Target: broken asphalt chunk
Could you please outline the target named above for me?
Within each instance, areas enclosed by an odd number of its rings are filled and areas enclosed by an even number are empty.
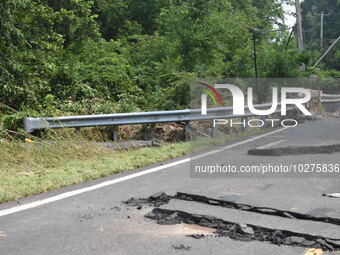
[[[254,235],[254,230],[250,227],[245,224],[240,224],[239,227],[240,225],[240,229],[243,234]]]

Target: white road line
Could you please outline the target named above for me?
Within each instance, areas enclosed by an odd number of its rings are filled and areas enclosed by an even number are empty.
[[[190,157],[191,161],[216,153],[233,148],[234,147],[248,143],[262,138],[267,136],[281,132],[292,127],[286,127],[261,135],[236,143],[223,147],[222,148],[207,152],[208,153],[200,154],[201,155]]]
[[[284,140],[281,140],[275,141],[271,143],[270,143],[257,147],[257,149],[265,149],[279,144],[283,142],[288,141],[288,139]]]
[[[189,158],[184,159],[164,165],[153,168],[136,173],[122,177],[112,180],[103,182],[95,185],[79,189],[67,192],[48,198],[25,204],[6,209],[0,211],[0,217],[8,215],[29,209],[44,205],[53,202],[74,196],[80,194],[94,190],[125,181],[155,172],[175,166],[200,158],[235,147],[241,145],[254,141],[273,134],[280,132],[288,128],[281,128],[281,129],[251,138],[241,142],[235,143],[231,145],[196,156]]]
[[[0,217],[22,211],[28,209],[36,207],[53,202],[60,200],[80,194],[101,188],[118,183],[155,172],[190,161],[190,157],[182,160],[171,163],[143,171],[126,176],[118,178],[113,180],[107,181],[91,186],[79,189],[64,193],[48,198],[30,203],[14,207],[0,211]]]

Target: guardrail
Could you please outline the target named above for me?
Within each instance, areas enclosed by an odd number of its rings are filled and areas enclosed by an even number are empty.
[[[321,102],[324,103],[335,103],[340,102],[340,95],[334,95],[326,94],[322,94],[321,97]]]
[[[171,122],[184,123],[186,136],[187,138],[189,135],[189,121],[198,121],[219,119],[241,118],[241,120],[256,116],[250,112],[248,106],[245,106],[245,115],[233,115],[233,107],[209,108],[207,110],[207,115],[201,115],[201,109],[188,109],[184,110],[164,111],[129,113],[106,114],[96,115],[69,116],[63,117],[46,117],[34,118],[30,117],[24,118],[23,125],[25,131],[30,133],[36,130],[40,130],[49,128],[53,129],[64,128],[77,128],[103,126],[114,126],[140,124],[147,124]],[[340,109],[340,95],[321,94],[321,102],[325,109],[332,112]],[[259,110],[263,110],[271,108],[272,104],[268,103],[255,105],[253,106]],[[279,103],[274,115],[278,115],[281,110],[281,104]],[[286,108],[289,111],[295,109],[291,106]],[[261,119],[265,119],[264,115]],[[212,132],[214,134],[214,128]]]
[[[326,94],[322,94],[321,97],[321,102],[324,109],[327,112],[333,113],[338,111],[340,108],[340,95],[334,95]]]
[[[36,130],[40,130],[48,128],[56,129],[59,128],[77,128],[101,126],[117,126],[121,125],[146,124],[172,122],[185,122],[185,128],[186,138],[189,134],[189,121],[198,121],[218,119],[237,118],[246,119],[255,116],[249,109],[248,106],[245,106],[245,115],[233,115],[233,107],[209,108],[207,110],[207,115],[201,115],[201,109],[185,110],[165,111],[130,113],[120,113],[114,114],[92,115],[59,117],[47,117],[35,118],[29,117],[25,118],[23,122],[25,131],[30,133]],[[268,103],[266,104],[254,105],[255,109],[262,110],[271,108],[272,104]],[[278,114],[281,110],[281,104],[279,104],[274,114]],[[287,107],[287,110],[292,110],[294,107]]]

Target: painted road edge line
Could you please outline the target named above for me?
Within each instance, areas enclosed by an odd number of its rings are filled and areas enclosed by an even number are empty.
[[[0,217],[12,214],[29,209],[37,207],[60,200],[67,198],[87,192],[105,187],[111,185],[125,181],[155,172],[175,166],[200,158],[232,148],[241,145],[257,140],[262,138],[276,133],[281,132],[289,128],[290,127],[286,127],[270,132],[266,133],[262,135],[256,136],[246,140],[236,143],[205,153],[189,158],[184,159],[164,165],[145,170],[140,172],[129,175],[122,177],[117,178],[113,180],[107,181],[87,187],[67,192],[48,198],[25,204],[6,209],[0,211]]]
[[[280,140],[269,143],[258,147],[255,149],[266,149],[276,145],[280,144],[289,140],[290,139],[286,139],[284,140]]]

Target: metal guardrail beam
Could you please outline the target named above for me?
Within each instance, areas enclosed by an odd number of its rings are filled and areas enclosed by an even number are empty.
[[[166,111],[130,113],[119,113],[115,114],[93,115],[74,116],[60,117],[55,117],[35,118],[29,117],[25,118],[23,122],[25,132],[31,132],[43,129],[50,128],[54,129],[67,127],[68,128],[76,128],[100,126],[128,125],[135,124],[146,124],[170,122],[184,122],[208,120],[227,118],[233,118],[250,117],[255,116],[249,110],[247,106],[245,108],[245,114],[237,116],[233,115],[233,107],[213,108],[207,108],[207,115],[201,115],[201,109]],[[261,104],[253,106],[259,110],[269,109],[273,104]],[[275,113],[281,112],[281,105],[279,104]],[[287,107],[290,111],[292,108]]]
[[[332,99],[336,98],[340,98],[340,95],[328,94],[322,94],[322,98],[326,98],[324,99],[329,98],[334,98]]]
[[[335,103],[340,102],[340,95],[334,95],[326,94],[322,94],[321,97],[321,102],[324,103]]]
[[[340,95],[322,94],[321,97],[321,103],[325,111],[328,112],[333,113],[339,110],[340,108]]]

